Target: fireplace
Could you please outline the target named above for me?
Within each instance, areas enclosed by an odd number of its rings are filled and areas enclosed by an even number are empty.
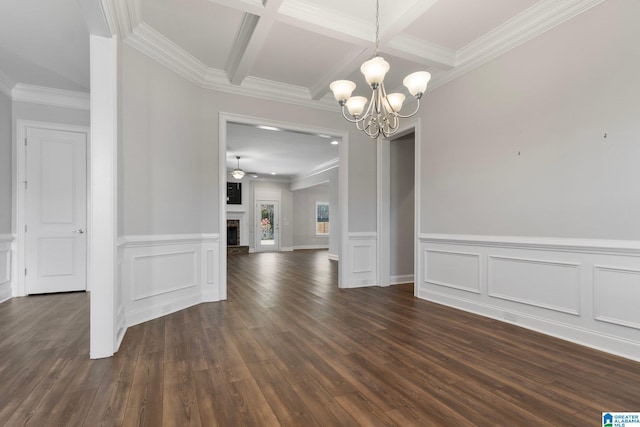
[[[227,221],[227,246],[240,246],[240,221],[231,219]]]

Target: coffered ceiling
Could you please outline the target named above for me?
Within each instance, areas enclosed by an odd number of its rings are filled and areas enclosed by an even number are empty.
[[[95,29],[96,17],[91,11],[100,10],[109,32],[119,35],[125,42],[202,87],[290,102],[338,112],[338,106],[327,88],[332,80],[348,78],[358,85],[355,94],[369,95],[358,67],[374,54],[375,16],[375,0],[7,0],[0,3],[0,87],[5,92],[17,83],[83,92],[89,91],[89,57],[88,34]],[[401,85],[402,78],[413,71],[426,70],[433,75],[428,91],[437,87],[588,9],[605,0],[380,0],[380,52],[392,66],[385,80],[388,90],[405,92]]]

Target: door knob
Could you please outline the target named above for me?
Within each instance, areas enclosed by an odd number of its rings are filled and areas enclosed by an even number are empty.
[[[83,234],[85,233],[84,229],[78,229],[73,231],[74,233]]]

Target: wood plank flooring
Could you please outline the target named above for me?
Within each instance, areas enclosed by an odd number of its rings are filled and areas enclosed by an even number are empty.
[[[228,301],[199,305],[129,329],[118,353],[112,359],[88,360],[89,307],[87,294],[67,294],[18,298],[0,305],[0,425],[141,426],[600,426],[601,411],[640,411],[640,364],[513,326],[413,298],[413,286],[343,290],[337,289],[337,264],[327,260],[327,251],[298,251],[291,253],[267,253],[229,256],[228,266]]]

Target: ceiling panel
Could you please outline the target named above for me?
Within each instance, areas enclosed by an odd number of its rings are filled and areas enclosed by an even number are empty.
[[[351,49],[352,45],[335,39],[310,32],[286,24],[275,22],[257,58],[251,73],[254,76],[269,80],[280,81],[299,86],[307,87],[311,86],[318,80],[339,60]]]
[[[311,171],[317,166],[339,157],[339,146],[330,144],[333,138],[329,138],[297,132],[283,130],[277,131],[260,129],[255,126],[240,124],[229,123],[227,127],[227,169],[235,169],[237,162],[235,156],[241,156],[240,167],[247,172],[256,172],[262,177],[270,177],[272,172],[276,172],[276,177],[288,178]]]
[[[407,28],[405,32],[410,35],[440,46],[456,51],[466,46],[481,36],[537,3],[540,0],[439,0],[427,12]]]
[[[211,68],[225,69],[232,48],[244,16],[243,12],[213,3],[207,0],[144,0],[142,10],[143,21]]]

